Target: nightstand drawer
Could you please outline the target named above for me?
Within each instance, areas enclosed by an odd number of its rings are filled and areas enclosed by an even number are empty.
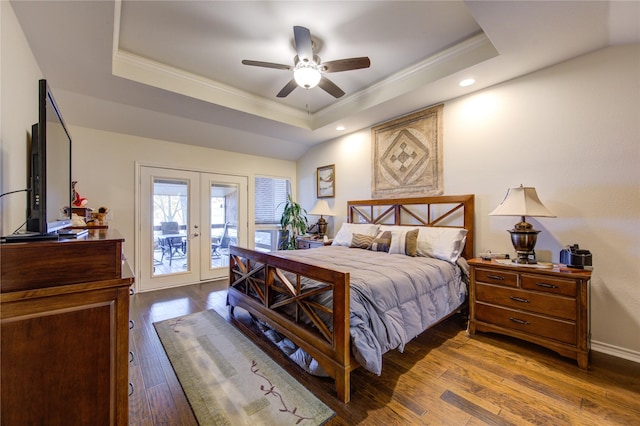
[[[482,303],[477,303],[476,308],[476,316],[477,320],[514,330],[518,330],[525,333],[551,339],[570,344],[576,344],[576,327],[575,323],[561,320],[556,320],[505,308],[486,305]]]
[[[475,268],[475,280],[481,282],[506,286],[513,287],[518,287],[518,274],[516,273],[506,272],[498,270],[493,269],[491,270],[479,268]]]
[[[567,280],[536,275],[521,274],[521,285],[523,289],[539,291],[575,297],[576,295],[576,282],[572,280]]]
[[[512,308],[519,309],[565,319],[576,320],[576,303],[575,299],[542,294],[507,288],[479,283],[476,283],[476,299],[480,301]]]
[[[296,249],[308,249],[313,248],[322,247],[326,245],[331,245],[332,241],[331,239],[325,241],[322,239],[315,239],[299,237],[296,241]]]
[[[297,249],[308,249],[312,247],[312,242],[308,240],[304,240],[298,239],[297,242]]]

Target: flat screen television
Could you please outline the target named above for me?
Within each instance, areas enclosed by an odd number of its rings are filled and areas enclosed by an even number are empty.
[[[71,150],[72,140],[46,80],[42,79],[39,83],[38,122],[32,126],[32,136],[29,156],[30,162],[30,172],[29,183],[30,187],[26,223],[27,234],[56,237],[58,231],[73,224],[71,218],[72,213],[71,206],[72,201]]]

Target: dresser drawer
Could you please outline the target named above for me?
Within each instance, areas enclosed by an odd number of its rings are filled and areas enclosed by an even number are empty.
[[[539,291],[575,297],[577,293],[577,286],[575,281],[536,275],[521,274],[521,285],[523,289]]]
[[[535,335],[574,345],[576,344],[576,325],[572,322],[551,319],[510,309],[486,305],[482,303],[476,303],[476,320],[523,332],[528,334]]]
[[[572,320],[576,320],[576,303],[575,299],[537,293],[477,283],[476,286],[476,299],[480,301],[512,308],[519,309],[561,318]]]
[[[512,287],[518,287],[518,273],[505,272],[493,269],[493,270],[484,269],[480,268],[475,268],[475,280],[479,282],[483,282],[487,283],[507,286]]]

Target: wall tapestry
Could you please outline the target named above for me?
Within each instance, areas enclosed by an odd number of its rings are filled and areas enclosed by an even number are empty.
[[[443,147],[442,122],[443,106],[442,104],[372,127],[372,198],[398,198],[405,197],[439,195],[443,194]]]

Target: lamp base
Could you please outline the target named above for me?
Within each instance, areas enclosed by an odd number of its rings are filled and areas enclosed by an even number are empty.
[[[533,251],[531,252],[517,252],[516,256],[517,257],[512,260],[513,263],[520,264],[537,264],[537,261],[535,257],[535,252]]]
[[[531,225],[527,223],[523,221],[515,226],[513,230],[508,230],[511,236],[512,243],[516,253],[516,258],[513,259],[513,263],[522,264],[536,264],[535,253],[534,249],[537,241],[537,235],[540,231],[533,229]]]
[[[327,231],[327,221],[321,216],[317,223],[318,229],[318,236],[321,238],[325,236]]]

